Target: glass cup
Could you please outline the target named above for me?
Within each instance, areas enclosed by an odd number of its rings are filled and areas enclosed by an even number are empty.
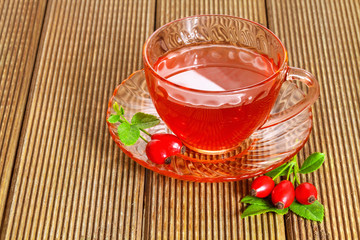
[[[181,139],[186,146],[195,151],[206,154],[220,154],[236,148],[256,130],[268,127],[287,120],[296,115],[314,103],[319,95],[319,87],[315,77],[305,70],[289,67],[286,49],[279,39],[270,30],[259,24],[243,18],[223,15],[199,15],[176,20],[161,27],[152,34],[144,45],[143,52],[144,69],[149,92],[155,107],[159,115],[171,131]],[[277,70],[260,81],[234,89],[213,91],[195,89],[188,86],[183,86],[171,81],[156,70],[155,65],[159,59],[170,52],[187,48],[195,45],[228,46],[250,49],[271,60]],[[281,112],[270,114],[275,103],[283,81],[297,80],[307,85],[308,89],[306,96],[301,101]],[[184,66],[190,68],[195,66]]]

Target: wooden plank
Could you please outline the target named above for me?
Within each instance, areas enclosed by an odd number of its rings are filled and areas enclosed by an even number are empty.
[[[30,84],[31,76],[34,67],[35,57],[40,36],[41,28],[45,11],[46,1],[36,0],[25,1],[20,0],[14,1],[1,1],[0,4],[0,229],[11,177],[12,170],[14,165],[16,151],[20,135],[21,126],[23,119]]]
[[[261,0],[250,1],[246,0],[239,1],[233,0],[187,0],[180,1],[180,0],[173,1],[169,0],[157,0],[157,12],[156,27],[158,28],[163,25],[173,20],[181,18],[188,16],[203,14],[224,14],[242,17],[258,22],[264,25],[268,24],[267,23],[266,16],[266,11],[265,2]]]
[[[321,151],[327,154],[326,162],[321,170],[301,177],[301,181],[308,181],[317,186],[319,193],[319,200],[325,205],[325,220],[321,223],[307,221],[292,215],[287,219],[286,226],[288,239],[359,239],[360,229],[359,208],[360,188],[359,184],[360,154],[359,134],[360,124],[360,75],[359,71],[360,67],[360,28],[360,6],[359,1],[346,0],[342,1],[333,0],[329,1],[322,0],[318,1],[285,1],[270,0],[267,2],[270,27],[284,42],[289,52],[290,65],[307,69],[317,76],[321,87],[321,96],[314,108],[314,126],[312,134],[308,143],[299,156],[303,160],[309,154],[315,151]]]
[[[271,214],[241,219],[240,214],[242,206],[239,202],[242,197],[249,193],[249,181],[243,181],[228,183],[196,183],[171,179],[151,172],[147,175],[146,188],[144,232],[148,239],[285,239],[285,226],[283,217]],[[250,19],[266,25],[265,1],[240,1],[236,0],[220,1],[203,1],[188,0],[184,1],[160,0],[157,4],[157,19],[156,26],[158,27],[172,20],[186,16],[201,14],[226,14],[238,16]]]
[[[108,133],[105,118],[108,101],[115,87],[132,72],[141,67],[141,57],[142,44],[153,29],[155,16],[155,1],[118,1],[114,0],[98,1],[83,1],[61,0],[48,3],[38,56],[29,99],[10,192],[6,207],[4,226],[1,232],[1,239],[141,239],[141,233],[144,190],[145,170],[127,157],[116,147]]]

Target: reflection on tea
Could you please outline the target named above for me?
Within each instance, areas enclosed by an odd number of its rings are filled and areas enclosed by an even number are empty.
[[[264,80],[275,72],[277,68],[269,58],[246,48],[241,48],[229,45],[218,45],[208,44],[206,45],[198,45],[186,47],[170,52],[158,60],[155,64],[154,68],[161,76],[174,83],[189,88],[208,91],[224,91],[237,89],[251,86]]]

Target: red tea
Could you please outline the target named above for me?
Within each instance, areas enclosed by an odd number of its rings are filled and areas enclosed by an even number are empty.
[[[272,107],[275,102],[280,85],[266,79],[276,72],[278,68],[271,59],[251,49],[227,45],[207,44],[189,46],[170,52],[158,59],[153,67],[158,74],[173,83],[182,87],[175,87],[171,84],[160,81],[154,84],[150,84],[149,90],[156,108],[160,116],[172,131],[183,140],[186,145],[198,150],[215,151],[230,149],[237,146],[263,124],[270,112]]]

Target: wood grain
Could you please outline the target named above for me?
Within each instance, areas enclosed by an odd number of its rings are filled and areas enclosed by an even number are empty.
[[[73,1],[69,0],[51,1],[22,0],[0,1],[0,216],[3,220],[0,226],[0,239],[305,239],[360,239],[360,189],[359,185],[360,155],[360,2],[355,0],[336,1],[236,0],[135,0]],[[132,72],[142,67],[141,58],[142,44],[154,29],[172,20],[187,16],[210,13],[234,15],[254,20],[268,26],[280,37],[288,49],[290,65],[307,69],[317,77],[321,86],[321,96],[314,108],[314,128],[309,141],[298,155],[301,162],[312,152],[321,151],[327,154],[326,164],[318,171],[301,177],[301,181],[310,181],[319,188],[319,201],[325,205],[325,220],[321,223],[308,221],[291,214],[284,217],[270,214],[241,219],[240,214],[243,207],[238,201],[248,193],[249,180],[230,183],[194,183],[167,178],[142,168],[118,149],[109,136],[105,122],[107,102],[116,86]]]
[[[113,0],[101,1],[49,1],[40,43],[41,50],[38,54],[25,118],[17,155],[10,195],[7,202],[5,218],[0,239],[141,239],[145,170],[126,156],[116,147],[108,133],[105,118],[108,101],[115,87],[134,70],[141,68],[141,54],[142,44],[153,29],[155,16],[155,1],[117,1]]]
[[[323,1],[278,1],[272,0],[267,3],[270,28],[282,39],[288,49],[290,65],[306,69],[316,75],[321,87],[321,95],[314,108],[314,128],[309,141],[299,156],[302,161],[307,155],[315,151],[325,152],[327,156],[324,166],[317,172],[303,176],[300,180],[312,182],[318,187],[319,199],[325,206],[325,220],[321,223],[312,222],[290,215],[286,222],[287,234],[288,239],[359,239],[360,230],[359,209],[360,188],[359,184],[360,150],[359,137],[360,121],[360,76],[359,72],[360,66],[360,33],[360,12],[359,1]]]
[[[10,183],[11,175],[15,160],[15,156],[22,126],[22,123],[33,69],[45,10],[46,1],[39,1],[35,0],[29,1],[16,0],[12,1],[1,1],[0,4],[0,227]]]
[[[150,171],[147,175],[145,191],[146,191],[144,229],[146,239],[285,239],[285,226],[283,217],[271,214],[241,219],[240,214],[244,206],[239,202],[242,197],[248,194],[249,181],[242,181],[230,183],[196,183],[176,180],[161,176]],[[162,0],[157,2],[157,17],[156,26],[158,27],[172,20],[183,17],[200,14],[225,14],[238,16],[250,19],[266,25],[266,9],[264,1],[188,1],[179,1]]]

